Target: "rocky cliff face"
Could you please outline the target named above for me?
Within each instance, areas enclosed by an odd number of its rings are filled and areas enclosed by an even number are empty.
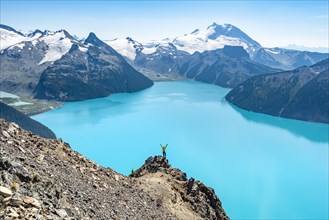
[[[70,146],[59,139],[45,139],[23,130],[13,123],[9,123],[0,118],[0,150],[1,154],[0,161],[0,216],[6,219],[228,219],[215,192],[200,182],[193,179],[187,180],[185,174],[179,170],[171,167],[163,157],[152,157],[146,160],[145,164],[130,177],[123,176],[109,168],[101,167],[70,148]]]

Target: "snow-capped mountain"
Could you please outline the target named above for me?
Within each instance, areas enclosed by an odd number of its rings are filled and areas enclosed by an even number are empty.
[[[196,29],[192,33],[177,37],[173,40],[173,44],[180,50],[185,51],[191,54],[197,51],[200,52],[215,50],[221,48],[222,48],[226,45],[233,46],[241,46],[250,53],[254,52],[256,49],[261,48],[261,45],[246,34],[236,27],[230,24],[223,24],[221,25],[214,23],[204,30]]]
[[[176,78],[180,67],[183,63],[187,61],[187,60],[190,55],[186,52],[178,50],[171,42],[158,42],[154,44],[148,43],[141,52],[138,52],[136,57],[133,63],[134,63],[137,68],[143,68],[145,74],[145,68],[147,71],[151,71],[158,76],[159,74],[165,77],[172,77]]]
[[[55,32],[49,31],[43,31],[37,30],[31,33],[25,35],[21,33],[17,33],[13,28],[1,28],[2,33],[1,37],[6,39],[5,43],[8,47],[2,49],[0,54],[1,64],[1,89],[20,95],[31,95],[35,86],[38,82],[41,73],[54,62],[60,58],[69,51],[73,43],[78,42],[69,34],[64,30],[60,30]],[[11,38],[11,36],[15,36],[15,38]]]
[[[156,52],[157,47],[162,46],[161,47],[174,45],[177,50],[184,51],[192,55],[195,52],[201,52],[219,49],[224,47],[225,45],[234,46],[241,46],[250,53],[252,53],[261,47],[261,45],[246,34],[236,27],[230,24],[225,24],[221,25],[214,23],[208,27],[204,30],[197,29],[191,33],[183,36],[179,36],[173,39],[168,38],[158,41],[152,41],[142,44],[135,41],[130,38],[122,39],[117,39],[110,41],[104,41],[115,49],[124,56],[131,60],[135,60],[137,52],[141,52],[145,54],[152,54]]]
[[[59,30],[61,31],[51,32],[49,31],[33,41],[36,42],[44,42],[48,47],[46,51],[45,50],[45,54],[44,58],[38,63],[41,64],[47,62],[53,62],[59,59],[65,54],[68,52],[71,47],[73,43],[78,42],[72,36],[68,34],[68,32],[64,30]]]
[[[36,96],[37,98],[48,99],[55,99],[65,101],[80,100],[105,96],[117,92],[128,92],[140,90],[153,85],[152,81],[147,78],[130,66],[120,54],[111,47],[97,38],[92,32],[84,42],[73,37],[66,30],[52,31],[43,31],[37,30],[25,35],[16,31],[12,28],[5,26],[7,28],[1,28],[2,32],[2,36],[8,43],[6,48],[1,50],[0,54],[1,68],[1,75],[0,82],[1,90],[20,95]]]
[[[42,72],[40,79],[35,90],[36,94],[36,98],[64,101],[76,101],[107,96],[112,93],[125,92],[135,92],[152,86],[153,82],[130,66],[121,55],[112,48],[98,38],[94,33],[90,33],[88,37],[83,44],[76,42],[73,44],[68,52]]]
[[[129,37],[123,39],[105,40],[103,41],[113,48],[122,55],[130,60],[134,60],[136,56],[136,53],[140,51],[144,48],[142,44],[136,41]]]
[[[30,39],[22,33],[18,31],[11,27],[1,24],[0,25],[0,42],[1,40],[0,47],[0,51],[9,47],[10,46],[18,43]]]
[[[118,39],[103,41],[112,47],[127,59],[128,62],[145,75],[152,79],[157,80],[175,76],[178,72],[180,66],[186,59],[189,55],[188,53],[183,51],[177,50],[176,46],[171,43],[173,39],[164,39],[160,41],[152,41],[145,43],[141,43],[129,37],[123,39]]]
[[[138,41],[128,42],[127,39],[122,40],[117,39],[107,43],[132,62],[136,64],[136,60],[139,60],[139,55],[149,60],[154,60],[156,54],[159,55],[156,51],[160,44],[163,48],[167,45],[172,55],[172,44],[177,51],[184,52],[191,54],[198,52],[210,51],[223,48],[225,46],[242,46],[249,54],[251,60],[267,65],[274,68],[287,69],[292,69],[304,65],[311,65],[324,59],[328,58],[328,53],[321,53],[293,50],[289,50],[281,48],[264,48],[240,29],[230,24],[218,24],[214,23],[205,29],[197,29],[189,34],[185,34],[184,36],[179,36],[173,39],[166,39],[158,41],[153,41],[145,43],[135,43]],[[173,54],[172,59],[175,60]],[[168,53],[166,56],[171,56]],[[165,56],[163,53],[160,55]],[[139,66],[142,68],[145,66]],[[151,66],[156,66],[155,64]]]
[[[66,53],[67,53],[74,42],[78,41],[70,35],[67,31],[61,30],[54,32],[46,30],[47,31],[41,31],[38,29],[30,33],[25,35],[6,25],[0,25],[1,41],[1,50],[7,49],[12,50],[16,49],[21,50],[27,45],[31,44],[34,46],[38,44],[44,44],[45,47],[43,59],[39,61],[39,65],[47,62],[51,62],[55,61],[59,59]],[[27,50],[31,50],[30,46],[29,49]]]
[[[141,43],[131,38],[117,39],[104,42],[92,34],[84,41],[73,36],[63,29],[56,32],[36,30],[27,34],[22,33],[8,26],[0,25],[1,47],[0,57],[1,61],[1,75],[0,84],[2,90],[21,95],[33,95],[41,75],[53,76],[56,71],[67,71],[66,61],[70,67],[79,68],[85,66],[82,72],[94,71],[102,69],[108,71],[107,66],[116,66],[114,73],[118,78],[114,80],[120,86],[116,87],[109,78],[104,77],[108,72],[99,77],[112,82],[110,90],[104,89],[102,94],[115,91],[131,91],[127,88],[140,88],[133,84],[127,87],[119,83],[127,83],[126,79],[117,79],[125,75],[119,74],[124,66],[134,66],[126,70],[148,85],[150,84],[133,72],[134,68],[155,80],[161,80],[169,78],[189,78],[183,66],[205,71],[213,71],[218,79],[219,75],[218,68],[224,63],[218,62],[210,67],[203,66],[211,59],[220,59],[224,56],[218,56],[207,52],[219,50],[226,47],[232,54],[224,57],[229,64],[235,64],[228,59],[236,59],[235,55],[236,51],[245,51],[249,60],[278,69],[290,69],[305,65],[311,65],[327,58],[329,54],[284,49],[280,48],[264,48],[258,43],[238,28],[229,24],[219,25],[215,23],[203,30],[198,29],[189,34],[171,39],[167,38],[159,41],[152,41],[145,43]],[[221,85],[234,86],[236,78],[230,76],[230,82],[221,81]],[[48,97],[46,93],[39,96],[45,98],[54,97],[61,100],[64,96],[57,94]],[[74,69],[66,74],[73,74],[76,78],[80,74]],[[256,74],[261,74],[260,70],[266,70],[266,67],[255,68]],[[88,73],[81,82],[86,83],[90,77]],[[66,100],[72,100],[73,97],[66,94]],[[227,73],[232,74],[238,73],[230,69]],[[199,63],[202,67],[195,67],[193,63]],[[248,66],[250,62],[240,61]],[[237,82],[246,79],[241,76]],[[74,55],[82,58],[75,60]],[[99,47],[95,50],[95,42]],[[209,72],[207,76],[215,76]],[[104,57],[96,55],[101,53]],[[251,66],[257,66],[254,62]]]

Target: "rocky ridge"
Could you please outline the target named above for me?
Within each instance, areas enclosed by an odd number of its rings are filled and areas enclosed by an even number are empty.
[[[329,123],[329,58],[311,66],[304,66],[291,71],[288,71],[265,75],[256,76],[249,79],[232,89],[226,96],[226,100],[239,107],[246,110],[278,116],[286,118],[325,123]]]
[[[193,179],[187,180],[186,174],[170,166],[167,160],[161,157],[150,157],[141,168],[135,171],[131,177],[126,177],[108,168],[101,167],[70,148],[68,144],[59,139],[45,139],[24,130],[14,123],[10,123],[0,118],[0,218],[9,219],[187,219],[228,219],[219,200],[212,189]]]

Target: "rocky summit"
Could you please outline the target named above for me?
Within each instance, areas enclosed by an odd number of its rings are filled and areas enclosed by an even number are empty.
[[[173,168],[169,165],[168,160],[160,156],[156,156],[148,158],[143,166],[134,172],[131,176],[139,178],[143,184],[142,187],[149,195],[156,198],[172,213],[179,219],[229,219],[221,205],[222,204],[212,188],[206,187],[202,182],[197,181],[193,178],[187,179],[186,174],[176,168]]]
[[[187,179],[186,174],[176,168],[172,168],[165,158],[158,156],[148,158],[143,166],[128,177],[120,174],[109,168],[102,167],[75,151],[66,143],[59,139],[46,139],[24,130],[14,123],[10,123],[0,118],[0,219],[7,219],[229,219],[225,213],[218,198],[213,189],[207,187],[202,183],[191,178]]]

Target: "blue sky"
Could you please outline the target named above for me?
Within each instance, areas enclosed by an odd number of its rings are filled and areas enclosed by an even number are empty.
[[[1,23],[11,26],[19,30],[29,31],[37,28],[53,30],[65,29],[73,35],[85,37],[92,31],[102,39],[108,39],[121,38],[129,36],[138,41],[147,41],[153,39],[160,39],[177,36],[192,32],[196,28],[203,29],[215,22],[233,24],[264,46],[268,47],[283,46],[290,44],[304,45],[310,47],[329,47],[328,36],[329,25],[328,20],[328,14],[329,8],[328,1],[206,1],[77,1],[27,1],[1,0]]]

